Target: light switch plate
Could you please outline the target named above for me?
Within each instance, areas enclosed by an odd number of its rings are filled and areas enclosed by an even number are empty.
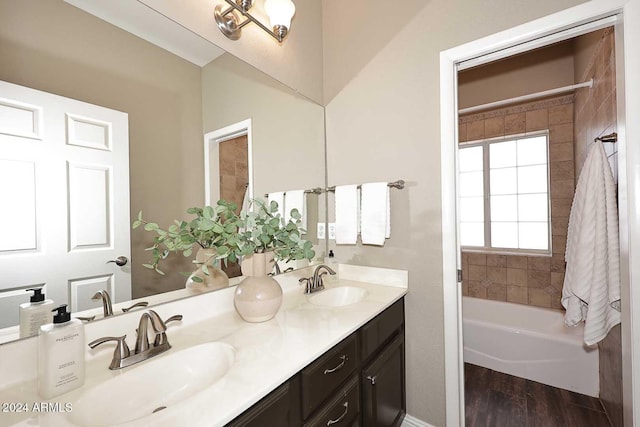
[[[335,240],[336,236],[335,235],[336,227],[335,223],[329,223],[328,225],[328,229],[329,239],[331,240]]]
[[[318,223],[317,226],[317,238],[320,239],[325,239],[325,223]]]

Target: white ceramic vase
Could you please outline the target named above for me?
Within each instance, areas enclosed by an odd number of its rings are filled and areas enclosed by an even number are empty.
[[[238,313],[245,321],[254,323],[267,321],[273,318],[278,311],[282,303],[282,289],[277,281],[271,277],[267,275],[267,265],[271,263],[273,254],[257,253],[245,258],[242,263],[243,274],[248,276],[240,282],[236,288],[234,299],[234,305]]]
[[[196,254],[196,261],[200,263],[198,268],[193,273],[187,283],[187,287],[208,290],[213,290],[228,287],[229,283],[229,279],[225,272],[218,268],[213,266],[211,260],[217,255],[216,248],[200,248]],[[203,281],[199,282],[193,281],[192,277],[199,277]],[[203,271],[204,264],[207,268],[208,274]]]

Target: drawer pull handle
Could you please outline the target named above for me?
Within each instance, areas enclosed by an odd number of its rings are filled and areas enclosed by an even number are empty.
[[[341,369],[345,365],[347,358],[347,356],[345,355],[341,355],[343,356],[340,356],[341,363],[335,367],[330,369],[325,369],[324,372],[325,375],[328,374],[335,372]]]
[[[375,385],[376,383],[376,381],[377,377],[375,376],[367,376],[367,379],[370,381],[371,385]]]
[[[344,408],[345,408],[343,413],[336,419],[327,421],[327,426],[332,426],[330,425],[336,424],[342,421],[346,416],[348,412],[348,402],[344,402],[343,404]]]

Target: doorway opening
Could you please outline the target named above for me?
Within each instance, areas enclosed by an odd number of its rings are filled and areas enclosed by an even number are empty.
[[[232,202],[237,206],[236,214],[248,210],[249,202],[253,197],[253,186],[251,136],[251,118],[243,121],[206,134],[204,138],[205,148],[205,205],[215,204],[220,198]],[[226,262],[221,265],[222,270],[230,277],[236,277],[241,275],[239,263]]]
[[[486,423],[497,414],[516,420],[544,425],[565,425],[581,419],[598,419],[604,425],[622,426],[622,352],[620,326],[615,327],[600,344],[600,355],[597,347],[583,347],[578,331],[563,326],[564,309],[561,303],[565,265],[565,253],[570,211],[575,190],[586,156],[597,138],[617,132],[614,27],[609,27],[458,72],[458,116],[459,199],[462,275],[466,424]],[[617,144],[607,142],[604,146],[613,176],[617,177]],[[510,326],[514,335],[504,334],[503,326]]]

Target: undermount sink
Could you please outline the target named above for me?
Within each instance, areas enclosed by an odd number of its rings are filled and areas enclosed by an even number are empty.
[[[342,286],[323,290],[309,296],[308,301],[312,304],[319,306],[332,307],[341,307],[351,305],[360,302],[365,298],[367,291],[362,288],[350,286]]]
[[[211,386],[227,373],[235,361],[235,349],[229,344],[212,342],[194,346],[150,361],[140,366],[133,368],[86,391],[73,404],[73,410],[69,414],[69,420],[75,424],[90,427],[101,427],[139,420],[161,410],[176,404]]]

